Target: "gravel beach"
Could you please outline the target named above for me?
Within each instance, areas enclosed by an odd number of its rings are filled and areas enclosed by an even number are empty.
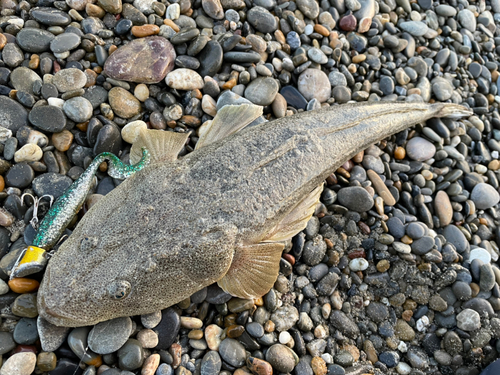
[[[500,356],[500,180],[500,119],[499,108],[500,0],[433,2],[429,0],[64,0],[0,0],[0,375],[48,374],[53,375],[247,375],[251,374],[340,375],[386,374],[417,375],[477,375]],[[353,101],[453,102],[470,108],[475,114],[462,120],[434,119],[375,144],[348,161],[327,179],[320,203],[305,230],[289,241],[280,262],[280,274],[270,292],[256,301],[233,298],[216,285],[208,286],[175,306],[148,315],[123,317],[88,327],[58,328],[37,316],[37,291],[44,271],[9,281],[10,272],[22,251],[33,242],[33,198],[20,199],[23,194],[60,196],[100,152],[112,152],[128,164],[131,145],[142,127],[192,134],[180,155],[192,152],[198,140],[197,130],[226,104],[252,103],[264,107],[258,123]],[[109,176],[105,162],[99,168],[96,186],[67,232],[69,236],[79,219],[99,200],[122,182]],[[49,208],[49,199],[42,200],[37,214],[40,220]]]

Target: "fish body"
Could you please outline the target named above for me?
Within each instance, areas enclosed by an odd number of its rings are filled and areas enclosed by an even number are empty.
[[[303,229],[313,213],[325,178],[351,157],[375,142],[429,118],[449,116],[459,117],[471,114],[464,107],[450,104],[365,103],[344,105],[300,114],[247,128],[202,147],[180,159],[163,162],[152,161],[148,166],[137,172],[108,194],[87,212],[71,235],[50,260],[38,294],[38,307],[40,315],[51,323],[62,326],[84,326],[121,316],[145,314],[160,310],[179,302],[206,286],[216,282],[226,291],[241,298],[250,298],[265,294],[272,286],[278,274],[283,242]]]

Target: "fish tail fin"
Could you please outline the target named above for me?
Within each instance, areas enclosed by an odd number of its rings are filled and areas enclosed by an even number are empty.
[[[432,105],[435,109],[436,113],[435,117],[446,117],[454,119],[459,119],[459,118],[471,116],[473,113],[471,110],[461,105],[449,103],[436,103]]]

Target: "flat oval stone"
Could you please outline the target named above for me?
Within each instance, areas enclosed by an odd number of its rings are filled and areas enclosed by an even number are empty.
[[[68,100],[64,103],[63,108],[64,113],[72,120],[78,123],[84,122],[90,119],[92,115],[93,110],[92,105],[88,100],[82,97],[76,97]]]
[[[306,100],[310,100],[315,98],[321,103],[326,101],[330,97],[331,93],[331,87],[330,82],[327,75],[322,71],[318,69],[307,69],[299,75],[297,87],[300,93],[304,96]]]
[[[216,41],[209,41],[197,57],[200,62],[200,66],[198,72],[201,77],[209,76],[212,77],[219,71],[222,65],[223,57],[223,51],[221,45]]]
[[[44,7],[38,7],[31,10],[30,13],[33,18],[39,22],[45,25],[52,26],[65,26],[71,23],[71,17],[66,13],[60,10],[54,8]]]
[[[37,106],[30,111],[29,117],[30,123],[42,130],[53,133],[61,132],[65,128],[66,124],[66,118],[63,112],[60,108],[53,106]]]
[[[204,356],[201,363],[200,370],[200,375],[208,375],[217,374],[221,371],[222,363],[219,353],[216,351],[209,351]]]
[[[120,48],[108,57],[104,66],[104,71],[110,78],[121,80],[140,83],[159,83],[173,69],[176,56],[175,51],[171,43],[163,37],[155,36],[151,37],[135,39],[126,45]]]
[[[155,349],[164,350],[169,348],[175,340],[178,333],[180,329],[180,318],[178,314],[171,308],[162,311],[162,318],[160,323],[152,330],[158,334],[159,342]]]
[[[33,180],[33,189],[38,196],[47,195],[45,194],[52,195],[55,199],[62,195],[65,191],[72,183],[72,179],[67,176],[57,173],[49,172],[41,175],[37,177]]]
[[[128,91],[119,87],[115,87],[109,91],[108,96],[109,103],[115,114],[119,116],[127,119],[132,117],[138,114],[141,110],[141,104],[139,100],[132,94]]]
[[[50,43],[50,49],[55,53],[62,53],[71,50],[75,48],[80,44],[81,40],[80,36],[76,34],[71,32],[67,33],[69,32],[57,35]]]
[[[118,355],[119,367],[124,370],[129,370],[131,371],[141,367],[144,361],[144,352],[142,347],[139,341],[134,339],[129,339],[118,351]]]
[[[407,142],[406,149],[407,155],[412,159],[416,161],[423,161],[427,160],[431,158],[435,155],[436,151],[436,147],[430,142],[420,137],[414,137]]]
[[[12,71],[11,76],[10,74],[11,83],[14,88],[19,91],[23,91],[33,95],[34,94],[33,90],[33,86],[36,81],[43,81],[37,73],[30,69],[25,67],[18,67]]]
[[[492,186],[488,184],[484,183],[478,183],[473,189],[471,193],[471,198],[475,205],[477,209],[481,209],[481,210],[490,208],[497,204],[500,200],[500,196],[497,190]]]
[[[110,152],[116,155],[118,155],[121,149],[122,143],[120,132],[115,125],[107,124],[99,131],[94,147],[94,153],[97,155],[103,152]]]
[[[22,105],[10,98],[6,96],[0,95],[0,124],[4,127],[12,131],[12,132],[16,132],[20,128],[28,124],[28,114],[26,110]]]
[[[187,90],[202,89],[204,85],[204,82],[201,76],[196,72],[190,69],[181,68],[173,71],[168,74],[165,79],[167,85],[172,88],[180,90]]]
[[[223,360],[232,366],[237,367],[241,367],[245,363],[246,355],[245,349],[243,345],[237,341],[230,338],[225,338],[219,346],[219,353]]]
[[[83,88],[87,82],[87,78],[85,74],[80,70],[76,68],[71,68],[67,69],[63,69],[56,73],[53,78],[52,83],[57,87],[58,91],[63,93],[69,91],[77,89]]]
[[[250,82],[250,83],[245,90],[244,94],[245,98],[249,100],[253,103],[257,105],[266,106],[271,104],[274,100],[279,89],[279,86],[275,79],[268,77],[260,77]]]
[[[338,193],[338,197],[339,203],[351,210],[358,212],[363,212],[367,211],[373,207],[374,201],[370,195],[367,190],[361,187],[354,186],[340,189]]]
[[[21,352],[13,355],[6,360],[0,370],[0,375],[8,375],[12,374],[21,375],[30,375],[34,371],[36,363],[36,355],[32,352]]]
[[[441,226],[445,226],[451,223],[453,215],[453,209],[449,197],[445,191],[439,191],[436,195],[434,203],[434,207],[437,215],[439,219]]]
[[[41,29],[29,28],[23,28],[16,36],[17,43],[24,51],[32,53],[39,53],[44,52],[49,50],[51,41],[56,37],[50,32],[46,30]]]
[[[93,327],[89,334],[88,339],[89,348],[99,354],[106,354],[115,352],[125,344],[129,337],[132,330],[132,320],[128,317],[122,317],[99,323]]]
[[[266,9],[260,6],[254,6],[248,11],[247,16],[248,22],[259,31],[263,33],[273,33],[277,28],[277,22],[274,16]]]

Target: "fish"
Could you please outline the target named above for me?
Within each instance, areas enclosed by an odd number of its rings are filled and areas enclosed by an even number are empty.
[[[414,125],[435,117],[458,118],[471,115],[471,111],[460,105],[445,103],[366,102],[333,106],[248,126],[262,114],[262,107],[246,104],[223,106],[213,120],[202,125],[199,131],[200,136],[194,151],[182,157],[178,157],[190,134],[148,129],[140,133],[130,152],[131,163],[138,163],[145,148],[150,154],[150,163],[136,172],[95,204],[83,217],[70,236],[50,259],[38,292],[38,310],[41,317],[54,325],[69,327],[87,326],[118,317],[147,314],[172,306],[207,286],[216,283],[228,294],[245,299],[260,298],[271,289],[279,274],[279,264],[286,241],[305,228],[319,201],[325,179],[346,161],[372,144]]]

